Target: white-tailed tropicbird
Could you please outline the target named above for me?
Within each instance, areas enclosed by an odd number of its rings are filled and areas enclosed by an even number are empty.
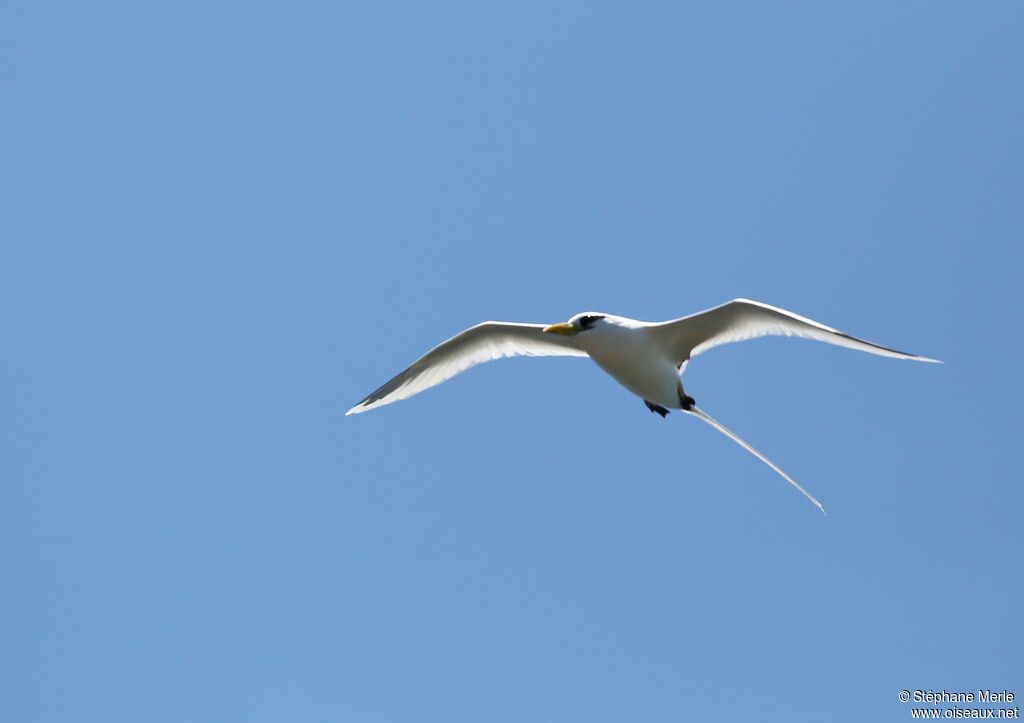
[[[586,312],[575,315],[567,322],[551,325],[485,321],[446,340],[355,405],[346,414],[354,414],[402,400],[441,383],[479,363],[512,356],[588,356],[625,388],[640,397],[651,411],[666,417],[670,409],[678,409],[701,419],[756,456],[806,496],[823,514],[825,510],[817,499],[770,460],[695,405],[694,399],[685,393],[680,379],[689,359],[715,346],[769,335],[803,337],[892,358],[929,362],[938,361],[894,350],[849,335],[786,310],[751,300],[737,299],[708,310],[665,322],[646,322],[604,313]]]

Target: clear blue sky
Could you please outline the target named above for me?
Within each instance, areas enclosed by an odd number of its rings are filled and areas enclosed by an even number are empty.
[[[1021,398],[1024,12],[1019,2],[506,4],[340,3],[36,3],[7,4],[0,12],[0,304],[5,341],[0,374],[0,718],[6,721],[727,721],[894,721],[910,719],[899,690],[1008,688],[1022,694]],[[881,343],[946,360],[944,367],[899,362],[803,341],[770,339],[717,349],[691,363],[686,386],[699,403],[767,453],[824,501],[827,519],[763,465],[693,418],[655,416],[585,359],[522,359],[489,364],[404,403],[346,419],[344,410],[437,342],[482,319],[556,322],[589,308],[652,320],[682,315],[739,296],[762,299]]]

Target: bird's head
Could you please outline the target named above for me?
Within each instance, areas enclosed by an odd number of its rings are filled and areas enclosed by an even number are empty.
[[[546,333],[553,333],[568,336],[574,336],[577,334],[588,331],[600,325],[606,318],[605,314],[594,312],[583,312],[572,317],[569,321],[545,327],[543,330]]]

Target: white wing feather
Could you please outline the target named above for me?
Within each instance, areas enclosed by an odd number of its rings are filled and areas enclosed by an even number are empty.
[[[653,325],[650,329],[675,360],[683,361],[720,345],[766,336],[797,336],[888,357],[938,363],[936,360],[891,349],[849,335],[789,311],[747,299],[736,299],[714,308],[675,320]]]
[[[470,328],[440,344],[351,408],[346,415],[362,412],[407,398],[439,384],[480,363],[513,356],[587,356],[586,352],[576,346],[571,337],[542,333],[545,325],[487,321]]]

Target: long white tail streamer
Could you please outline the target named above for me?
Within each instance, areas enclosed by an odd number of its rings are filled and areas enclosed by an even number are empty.
[[[705,412],[693,405],[689,410],[684,411],[702,420],[728,437],[762,461],[786,480],[799,491],[823,513],[828,515],[820,502],[802,486],[774,463],[748,443]]]

